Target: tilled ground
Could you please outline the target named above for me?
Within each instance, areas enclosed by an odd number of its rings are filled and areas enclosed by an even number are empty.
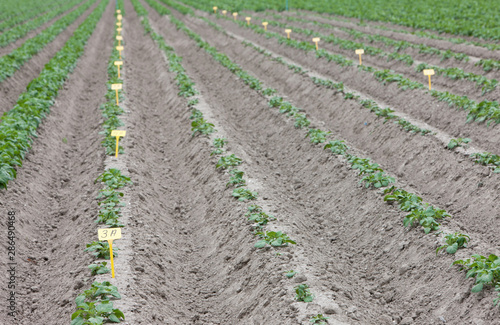
[[[347,163],[314,145],[282,115],[268,107],[267,99],[251,89],[142,0],[153,27],[183,59],[183,65],[199,91],[200,109],[229,142],[228,150],[241,158],[249,187],[259,193],[258,204],[277,217],[271,228],[283,230],[299,244],[278,250],[254,249],[255,238],[244,214],[248,205],[231,198],[232,188],[226,188],[227,174],[216,169],[209,138],[191,136],[189,113],[186,101],[177,95],[178,88],[163,53],[144,31],[130,1],[126,1],[124,43],[127,136],[122,141],[126,152],[119,158],[134,183],[127,191],[130,201],[122,251],[131,273],[119,274],[125,266],[117,266],[117,281],[124,298],[115,304],[124,310],[127,324],[308,324],[310,315],[328,312],[329,324],[439,324],[443,323],[494,324],[500,315],[492,303],[493,291],[470,295],[471,283],[459,269],[449,267],[455,258],[466,258],[473,253],[497,253],[498,181],[485,167],[475,165],[461,154],[447,151],[435,137],[407,134],[392,123],[385,123],[357,104],[332,91],[317,87],[307,77],[296,74],[193,17],[174,14],[204,39],[296,105],[304,109],[315,126],[332,132],[336,138],[343,139],[361,156],[372,158],[398,179],[398,184],[421,195],[426,201],[451,211],[455,217],[444,226],[466,232],[474,238],[470,249],[458,251],[457,256],[436,255],[437,237],[402,227],[402,212],[383,202],[380,192],[365,189]],[[93,181],[105,168],[101,143],[99,106],[104,100],[107,61],[111,48],[114,4],[110,3],[78,64],[44,124],[18,176],[0,196],[2,215],[13,208],[17,215],[19,324],[68,324],[70,315],[75,309],[74,298],[93,281],[86,267],[92,259],[82,249],[96,237],[95,215],[98,210],[95,198],[100,186]],[[385,87],[366,77],[360,90],[453,135],[470,136],[482,147],[497,153],[498,126],[487,129],[481,124],[463,125],[465,115],[427,97],[412,98],[417,92],[400,91],[394,86]],[[208,17],[224,28],[313,70],[355,87],[358,71],[323,64],[312,56],[284,47],[229,22]],[[295,303],[293,286],[306,281],[316,298],[313,303]],[[294,268],[300,275],[288,280],[283,273]],[[1,324],[14,324],[4,311],[0,317]],[[432,105],[432,113],[421,111]],[[7,297],[6,284],[0,291]]]
[[[31,58],[18,70],[10,77],[0,83],[0,92],[2,95],[0,99],[0,113],[8,112],[16,103],[20,94],[24,92],[29,82],[38,76],[46,64],[64,45],[67,40],[73,35],[73,33],[78,27],[91,13],[95,9],[99,2],[98,1],[88,9],[74,22],[70,25],[51,42],[45,46],[42,50]]]

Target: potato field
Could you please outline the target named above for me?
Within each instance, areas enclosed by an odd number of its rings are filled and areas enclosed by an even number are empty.
[[[369,325],[500,324],[500,17],[497,1],[323,0],[5,0],[0,3],[0,159],[1,273],[0,325],[93,325],[119,323],[129,325],[328,325]]]

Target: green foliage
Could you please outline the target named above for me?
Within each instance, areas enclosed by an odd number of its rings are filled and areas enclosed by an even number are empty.
[[[90,300],[99,299],[104,301],[112,299],[121,299],[121,295],[119,294],[116,286],[112,285],[109,281],[105,281],[101,283],[96,281],[92,283],[92,284],[90,289],[86,290],[76,298],[77,302],[82,302],[86,299]]]
[[[121,321],[125,319],[123,312],[118,309],[113,307],[113,302],[109,301],[101,301],[97,302],[83,302],[77,303],[77,311],[71,315],[71,325],[100,325],[106,322],[120,323]]]
[[[86,252],[91,252],[97,260],[98,259],[105,259],[109,260],[110,258],[110,250],[108,242],[97,242],[95,241],[91,243],[86,245],[86,249],[83,250]],[[119,249],[114,247],[113,252],[113,257],[117,257],[117,253],[114,251]]]
[[[292,278],[299,272],[297,272],[293,270],[289,270],[289,271],[284,272],[286,277],[288,278]]]
[[[262,207],[261,207],[257,205],[250,205],[248,208],[248,212],[244,215],[248,217],[248,221],[254,222],[255,224],[256,229],[261,229],[271,221],[276,220],[275,216],[269,215],[263,211]]]
[[[230,180],[229,181],[226,185],[226,187],[232,186],[239,187],[244,186],[246,185],[246,181],[243,178],[244,172],[236,169],[233,169],[229,171],[230,176]]]
[[[294,288],[294,289],[296,293],[295,299],[300,302],[312,302],[314,298],[312,294],[311,295],[310,290],[307,284],[300,284],[295,287]]]
[[[222,138],[215,138],[213,141],[213,145],[216,149],[212,151],[211,156],[214,155],[219,155],[223,153],[224,153],[223,145],[227,144],[227,140]]]
[[[296,244],[296,242],[291,239],[284,233],[280,231],[277,232],[273,231],[269,231],[265,232],[258,232],[255,234],[261,238],[254,246],[257,248],[262,248],[268,245],[275,247],[281,247],[288,246],[288,244]]]
[[[214,126],[213,124],[208,122],[203,118],[199,118],[191,122],[191,127],[192,125],[191,131],[193,131],[192,136],[194,136],[198,133],[205,135],[211,134],[211,133],[215,132]]]
[[[121,188],[128,184],[133,184],[129,177],[122,175],[120,170],[112,168],[111,168],[103,172],[100,176],[99,175],[95,181],[95,182],[99,181],[105,183],[108,187],[112,189],[116,189]]]
[[[84,46],[95,28],[106,6],[108,1],[103,1],[75,31],[72,36],[48,63],[44,67],[39,76],[31,81],[27,86],[25,92],[21,94],[14,108],[3,114],[0,126],[0,188],[7,188],[8,182],[17,176],[16,167],[22,166],[22,161],[30,148],[34,137],[36,137],[36,130],[44,118],[48,115],[57,95],[67,78],[69,73],[72,72],[84,50]]]
[[[249,190],[250,189],[240,188],[233,189],[232,196],[238,199],[239,201],[252,200],[256,199],[259,193]]]
[[[278,90],[270,88],[267,88],[262,91],[262,94],[266,96],[270,96],[276,94]]]
[[[29,60],[43,49],[46,45],[52,41],[81,15],[85,11],[96,2],[95,1],[90,1],[77,8],[76,10],[61,18],[52,25],[39,33],[34,37],[29,39],[10,53],[1,57],[0,58],[0,82],[11,76]],[[72,1],[72,7],[76,1]],[[14,38],[18,36],[17,34]]]
[[[330,149],[333,154],[341,155],[345,155],[346,152],[349,148],[345,145],[343,140],[335,140],[333,141],[329,141],[329,143],[324,146],[324,149]]]
[[[486,166],[490,166],[494,167],[493,173],[500,173],[500,156],[498,155],[487,152],[483,152],[485,153],[477,153],[471,154],[471,157],[475,159],[475,162]]]
[[[74,1],[65,2],[44,14],[32,20],[27,21],[26,23],[17,25],[6,31],[0,34],[0,47],[4,47],[13,42],[24,37],[31,31],[38,28],[51,20],[69,10],[80,2],[79,0],[72,0]]]
[[[234,155],[235,154],[230,154],[232,155],[224,156],[220,157],[218,163],[216,164],[216,168],[228,169],[230,167],[237,166],[241,164],[242,162],[242,160]]]
[[[475,293],[483,291],[484,286],[491,285],[496,287],[496,291],[499,291],[500,277],[500,259],[495,255],[491,254],[487,257],[479,255],[472,255],[472,259],[460,260],[455,261],[452,265],[461,265],[461,270],[467,270],[466,278],[475,278],[475,284],[472,289],[471,292]],[[495,298],[494,305],[498,304],[499,300]]]
[[[305,136],[310,138],[310,142],[314,144],[324,143],[326,141],[326,137],[332,132],[327,131],[323,131],[319,129],[313,129],[311,128]]]
[[[111,270],[106,266],[107,264],[107,262],[99,262],[90,265],[87,267],[91,270],[91,274],[92,276],[96,275],[109,273]]]
[[[320,325],[326,325],[329,318],[322,315],[323,314],[318,314],[316,315],[311,317],[310,322],[310,323]]]
[[[467,144],[472,140],[468,138],[458,138],[456,139],[451,139],[447,146],[448,149],[453,149],[457,147],[461,147],[463,143],[464,144]]]
[[[391,177],[380,171],[378,171],[378,172],[365,175],[360,182],[365,182],[365,187],[368,188],[372,186],[375,188],[386,187],[390,184],[395,182],[395,178]]]
[[[445,240],[446,244],[437,248],[436,251],[436,255],[438,254],[440,250],[445,249],[448,254],[455,254],[458,249],[467,247],[467,243],[469,242],[470,238],[469,236],[458,232],[454,232],[456,233],[445,235]]]
[[[295,127],[300,129],[303,128],[307,128],[311,123],[312,122],[308,119],[307,118],[305,113],[296,113],[294,117],[295,119],[294,125]]]

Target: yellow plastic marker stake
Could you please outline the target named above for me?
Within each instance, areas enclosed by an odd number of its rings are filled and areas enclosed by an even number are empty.
[[[122,46],[117,46],[116,49],[117,50],[119,51],[119,56],[120,60],[122,59],[121,54],[122,50],[123,52],[124,47]]]
[[[246,17],[245,20],[247,21],[247,25],[251,24],[250,23],[251,17]]]
[[[434,75],[435,74],[434,69],[424,69],[423,72],[423,74],[428,76],[429,82],[429,90],[431,90],[431,75]]]
[[[222,12],[224,16],[226,16],[227,10],[223,10]]]
[[[112,90],[115,90],[116,92],[116,104],[119,105],[119,101],[118,90],[122,89],[122,84],[112,84],[111,86]]]
[[[320,40],[320,38],[318,37],[314,38],[312,40],[316,45],[316,50],[318,50],[318,43]]]
[[[285,33],[287,34],[287,38],[290,39],[290,34],[292,30],[290,29],[285,29]]]
[[[120,22],[123,18],[123,17],[120,13],[117,17],[117,18]]]
[[[270,24],[266,21],[262,23],[262,26],[264,26],[264,30],[267,30],[267,25],[268,25]]]
[[[122,24],[121,22],[117,22],[116,24],[119,28],[120,26],[121,28]]]
[[[362,65],[362,59],[361,57],[363,53],[364,55],[364,49],[357,49],[356,48],[355,53],[359,55],[359,61],[360,63],[358,64]]]
[[[117,46],[121,46],[121,40],[123,40],[123,37],[119,35],[117,36],[116,37],[117,41],[118,39],[119,45]]]
[[[111,136],[115,136],[116,138],[116,147],[115,158],[119,157],[118,156],[119,146],[119,138],[124,136],[126,135],[126,131],[124,130],[114,130],[111,132]]]
[[[110,250],[110,259],[112,274],[112,278],[115,278],[114,264],[112,244],[113,240],[122,238],[121,237],[121,228],[107,228],[103,229],[98,229],[98,235],[99,241],[103,241],[107,240],[109,244]]]
[[[116,10],[116,13],[121,14],[121,10],[117,9],[119,10]]]
[[[118,28],[117,29],[118,34],[119,36],[122,30],[122,28],[120,27]]]
[[[120,66],[123,65],[123,61],[114,61],[114,65],[116,65],[118,70],[118,78],[122,78],[120,76]]]
[[[215,15],[216,13],[218,8],[215,6],[213,7],[214,13]]]
[[[233,14],[234,20],[236,20],[236,18],[238,14],[239,13],[235,12]]]

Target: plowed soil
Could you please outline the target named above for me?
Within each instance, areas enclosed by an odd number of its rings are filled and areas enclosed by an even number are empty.
[[[268,106],[267,100],[222,66],[170,21],[141,0],[149,15],[150,24],[182,58],[187,75],[194,81],[200,102],[198,108],[228,142],[227,151],[241,158],[248,186],[259,193],[258,203],[277,218],[269,228],[283,230],[298,244],[278,249],[255,249],[256,238],[245,216],[248,205],[232,198],[226,173],[214,167],[218,158],[211,155],[210,137],[192,137],[187,101],[178,95],[175,77],[163,52],[144,30],[131,2],[126,0],[124,23],[124,75],[127,136],[122,141],[125,152],[118,160],[103,155],[100,106],[105,100],[108,58],[111,52],[114,2],[109,4],[74,72],[66,83],[50,113],[38,131],[38,136],[17,177],[0,196],[0,212],[4,221],[9,210],[16,210],[17,296],[18,316],[13,320],[2,305],[0,324],[68,324],[75,309],[74,299],[95,280],[87,269],[93,258],[83,251],[86,244],[97,239],[95,219],[98,209],[96,197],[101,186],[93,181],[105,168],[117,164],[135,183],[126,190],[125,226],[122,239],[116,242],[118,253],[115,283],[123,297],[114,304],[124,311],[127,325],[200,324],[311,324],[308,318],[319,313],[329,316],[328,324],[497,324],[500,312],[492,303],[494,292],[489,288],[478,295],[470,293],[473,281],[451,263],[474,254],[499,254],[499,176],[460,153],[449,150],[435,137],[407,133],[391,122],[386,122],[337,92],[316,86],[307,76],[298,74],[192,16],[185,16],[170,8],[175,16],[222,53],[307,113],[314,128],[331,131],[335,138],[342,139],[359,156],[371,158],[398,180],[396,184],[423,197],[424,201],[445,209],[454,216],[443,223],[443,229],[459,230],[472,236],[471,245],[453,255],[434,253],[442,241],[438,235],[425,235],[420,228],[403,228],[404,212],[384,202],[380,191],[365,188],[347,162],[315,145],[282,114]],[[196,11],[231,32],[302,66],[333,79],[451,135],[472,138],[475,146],[499,154],[500,128],[476,123],[465,124],[465,112],[457,111],[419,91],[402,91],[394,85],[385,86],[355,68],[343,68],[283,45],[226,20]],[[295,301],[294,285],[307,282],[316,299],[306,304]],[[6,281],[0,287],[1,297],[9,297]],[[293,269],[300,273],[288,280],[283,273]],[[7,257],[0,259],[0,269],[7,270]],[[442,88],[453,89],[453,82],[443,81]]]

